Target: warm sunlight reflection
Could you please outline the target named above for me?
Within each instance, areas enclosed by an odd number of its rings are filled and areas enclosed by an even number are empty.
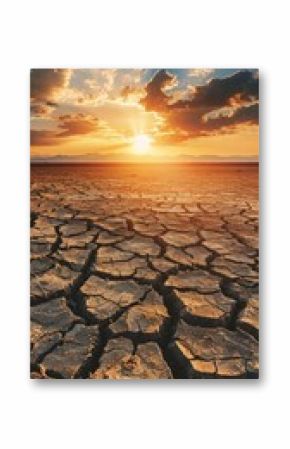
[[[139,134],[141,135],[136,135],[133,140],[133,144],[134,152],[138,154],[146,154],[149,150],[151,145],[152,139],[148,135],[144,134]]]

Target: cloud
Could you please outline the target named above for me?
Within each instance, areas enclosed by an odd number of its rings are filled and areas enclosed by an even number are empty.
[[[57,138],[57,134],[55,131],[37,130],[31,130],[30,137],[30,142],[31,146],[46,146],[55,145],[59,143],[58,136]]]
[[[173,138],[169,140],[180,141],[195,137],[203,136],[207,136],[215,134],[228,132],[229,133],[233,132],[234,128],[241,125],[258,125],[258,120],[259,110],[258,103],[233,109],[229,109],[227,114],[222,114],[214,116],[209,116],[207,107],[194,109],[184,108],[169,111],[167,115],[167,128],[173,130]]]
[[[165,86],[171,83],[174,76],[164,70],[160,70],[146,86],[146,97],[140,101],[145,107],[147,111],[158,111],[166,119],[161,140],[180,141],[196,137],[228,132],[233,132],[233,128],[242,124],[253,125],[258,124],[258,79],[255,72],[247,70],[237,72],[227,78],[213,79],[203,85],[196,86],[187,98],[178,99],[175,91],[173,95],[165,95],[164,90]]]
[[[174,75],[170,74],[165,70],[159,70],[155,75],[150,82],[146,85],[146,95],[140,102],[144,105],[146,110],[161,111],[166,110],[168,106],[168,102],[170,98],[167,94],[164,93],[164,90],[169,87],[172,86],[175,81]]]
[[[231,115],[227,116],[223,116],[219,118],[210,119],[206,122],[206,126],[207,130],[211,129],[212,130],[220,129],[220,128],[236,126],[245,124],[254,125],[258,125],[259,115],[259,106],[257,102],[253,104],[248,106],[243,106],[236,109],[234,111]]]
[[[62,90],[68,86],[70,79],[72,70],[68,69],[31,69],[31,99],[35,101],[42,102],[53,102],[57,101],[58,97]]]
[[[30,91],[31,101],[31,117],[44,117],[49,116],[54,109],[58,106],[58,101],[63,92],[69,84],[72,71],[68,69],[31,69],[31,87]]]
[[[121,102],[133,103],[134,104],[138,103],[145,94],[145,92],[144,88],[140,86],[136,86],[126,85],[121,89],[119,98]]]
[[[195,78],[206,78],[214,72],[214,69],[204,69],[200,68],[198,69],[190,69],[188,73],[188,76]]]
[[[50,106],[50,104],[44,103],[31,103],[31,107],[30,108],[32,117],[43,117],[47,116],[51,113],[54,108],[54,106]]]
[[[232,104],[232,99],[238,100],[239,98],[241,103],[254,101],[258,99],[258,80],[251,71],[246,70],[237,72],[231,76],[219,79],[213,79],[204,85],[196,86],[193,98],[187,101],[180,102],[175,104],[175,107],[183,106],[192,107],[204,107],[217,108]]]
[[[97,117],[80,113],[76,114],[69,114],[63,115],[58,117],[58,129],[54,131],[49,130],[31,130],[31,146],[41,146],[58,145],[59,143],[63,143],[64,139],[72,136],[81,135],[86,135],[91,134],[103,128],[103,123],[101,126]]]
[[[76,135],[86,134],[90,134],[98,129],[98,118],[91,115],[87,115],[80,113],[76,114],[70,114],[59,116],[59,123],[58,127],[63,130],[58,135],[58,137],[68,137]]]
[[[141,70],[113,69],[81,69],[77,70],[74,70],[74,76],[71,83],[71,97],[77,94],[79,104],[96,106],[104,104],[119,97],[120,89],[126,85],[137,84],[140,80]]]

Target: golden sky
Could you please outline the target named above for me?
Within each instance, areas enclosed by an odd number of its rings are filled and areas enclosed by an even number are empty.
[[[258,70],[224,69],[46,69],[32,69],[31,74],[31,155],[33,160],[74,161],[78,160],[99,161],[165,161],[187,161],[199,159],[234,158],[241,159],[258,158]]]

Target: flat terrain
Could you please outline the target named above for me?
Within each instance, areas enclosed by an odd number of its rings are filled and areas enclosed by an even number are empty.
[[[31,178],[31,378],[151,379],[168,378],[252,378],[258,375],[258,166],[253,164],[200,164],[163,165],[97,164],[93,165],[32,165]]]

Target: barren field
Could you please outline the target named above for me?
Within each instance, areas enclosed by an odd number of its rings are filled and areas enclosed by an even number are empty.
[[[31,377],[35,379],[54,378],[127,379],[214,378],[256,378],[258,374],[258,166],[253,164],[190,164],[170,165],[97,164],[93,165],[33,165],[31,172]]]

